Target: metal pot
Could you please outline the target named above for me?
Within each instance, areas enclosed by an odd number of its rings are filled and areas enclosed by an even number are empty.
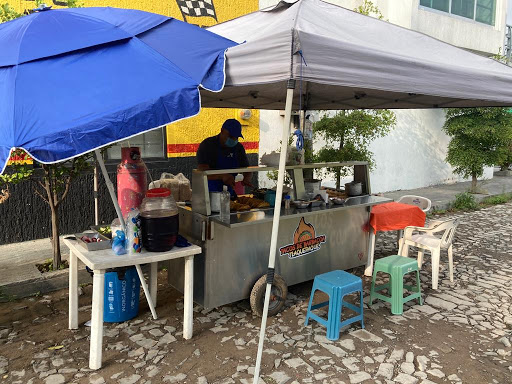
[[[354,182],[346,183],[345,186],[345,190],[348,196],[358,196],[362,194],[362,183],[353,181]]]

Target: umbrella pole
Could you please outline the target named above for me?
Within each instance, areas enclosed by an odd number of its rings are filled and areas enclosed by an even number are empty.
[[[96,149],[95,153],[103,175],[108,189],[117,214],[123,229],[126,234],[126,226],[114,189],[113,185],[109,177],[101,154],[100,150]],[[148,288],[140,266],[141,265],[135,265],[144,292],[151,312],[154,319],[157,319],[157,316],[153,302]]]
[[[271,290],[274,274],[274,270],[277,246],[277,241],[279,226],[282,197],[288,142],[288,138],[290,130],[291,114],[293,101],[293,97],[295,85],[295,80],[289,79],[287,86],[287,92],[285,108],[285,117],[282,131],[281,148],[278,177],[275,204],[274,211],[269,259],[267,277],[267,281],[264,305],[261,324],[256,364],[255,367],[253,384],[258,384],[263,348],[268,310]]]
[[[98,191],[98,168],[96,163],[94,166],[94,176],[93,174],[94,181],[93,179],[94,185],[94,189],[93,193],[94,197],[94,203],[95,221],[95,225],[98,226],[99,224],[99,212]]]

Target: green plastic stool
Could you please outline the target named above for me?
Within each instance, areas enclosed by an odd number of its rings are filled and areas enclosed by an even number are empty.
[[[369,305],[371,306],[375,298],[391,303],[391,314],[400,315],[403,313],[403,304],[414,299],[418,299],[420,305],[422,305],[421,290],[420,284],[418,262],[414,259],[397,255],[394,255],[379,259],[375,263],[371,287]],[[381,285],[375,286],[376,277],[378,272],[383,272],[390,275],[390,282]],[[411,272],[416,272],[416,287],[403,284],[404,275]],[[383,295],[377,292],[386,288],[390,293],[391,297]],[[410,291],[415,292],[404,298],[403,295],[404,288]]]

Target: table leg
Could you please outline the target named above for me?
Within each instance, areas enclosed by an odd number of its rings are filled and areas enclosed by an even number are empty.
[[[155,319],[156,320],[158,318],[156,312],[151,295],[150,294],[148,287],[141,269],[140,265],[135,265],[140,281],[141,284],[148,303],[148,305],[152,314],[154,320]]]
[[[97,369],[101,368],[102,362],[102,349],[103,327],[104,296],[105,274],[105,270],[94,270],[93,281],[92,307],[91,328],[90,346],[89,367],[91,369]]]
[[[372,228],[370,228],[369,234],[368,251],[368,255],[367,262],[365,270],[365,275],[368,276],[372,276],[375,246],[375,234]]]
[[[183,337],[186,339],[191,339],[193,335],[193,292],[194,280],[193,282],[194,274],[194,255],[185,257],[185,261],[184,294],[184,316]]]
[[[77,263],[78,261],[76,256],[70,249],[69,264],[69,325],[69,329],[78,329],[78,268]]]
[[[153,262],[155,263],[151,263],[150,268],[151,266],[150,273],[150,291],[151,297],[153,301],[153,304],[156,308],[157,302],[157,292],[158,272],[158,262]]]

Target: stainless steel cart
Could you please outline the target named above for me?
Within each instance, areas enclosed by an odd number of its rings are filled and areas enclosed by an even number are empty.
[[[273,208],[255,209],[247,212],[231,213],[229,221],[222,221],[218,215],[211,212],[207,179],[208,175],[227,173],[264,172],[277,169],[270,167],[251,167],[231,170],[194,171],[192,181],[192,207],[180,207],[180,233],[203,249],[203,253],[194,258],[194,301],[206,308],[211,308],[248,298],[255,295],[254,289],[260,289],[255,284],[267,271],[273,212]],[[303,198],[305,194],[303,170],[309,168],[353,167],[354,181],[362,181],[363,195],[347,199],[344,205],[325,205],[313,208],[281,210],[276,271],[289,286],[313,279],[315,275],[338,269],[347,269],[366,264],[368,252],[368,233],[365,227],[368,222],[371,207],[392,200],[371,195],[368,167],[367,162],[351,162],[347,163],[320,163],[285,167],[293,180],[293,199]],[[168,274],[170,283],[179,290],[183,288],[182,260],[171,261]]]

